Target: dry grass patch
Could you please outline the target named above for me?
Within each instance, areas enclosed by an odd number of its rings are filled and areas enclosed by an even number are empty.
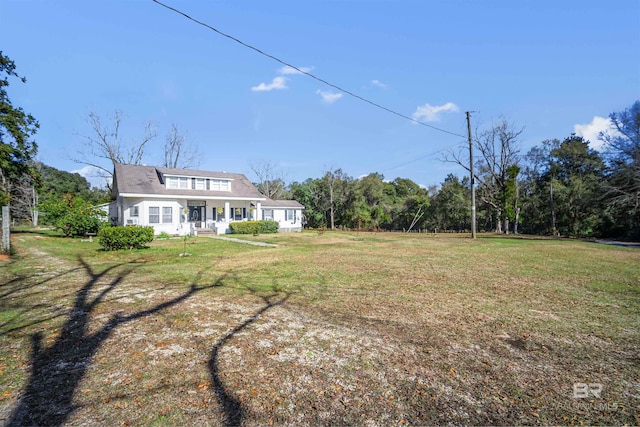
[[[154,242],[149,250],[102,254],[86,243],[19,234],[19,255],[0,275],[0,405],[4,422],[106,425],[275,425],[576,424],[637,424],[640,377],[639,342],[640,250],[569,241],[484,238],[475,242],[455,236],[326,232],[252,237],[279,245],[273,249],[200,238],[188,241],[189,257],[179,258],[183,241]],[[573,396],[583,383],[602,384],[601,395],[583,399]]]

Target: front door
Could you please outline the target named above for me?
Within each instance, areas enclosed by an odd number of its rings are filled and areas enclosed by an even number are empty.
[[[189,206],[189,222],[195,223],[195,227],[200,228],[202,227],[202,222],[206,221],[205,214],[205,206]]]

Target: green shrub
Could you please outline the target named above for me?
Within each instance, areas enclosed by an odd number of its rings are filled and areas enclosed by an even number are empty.
[[[157,238],[160,239],[169,239],[170,237],[168,233],[164,231],[160,233]]]
[[[262,233],[277,233],[279,228],[279,224],[277,221],[267,220],[262,220],[264,221],[260,221],[262,225]]]
[[[102,248],[106,250],[115,250],[141,248],[145,247],[147,243],[153,241],[154,237],[154,229],[150,226],[103,226],[98,233],[99,243]]]
[[[244,222],[234,222],[230,224],[230,228],[234,234],[259,234],[260,228],[259,221],[248,221]]]
[[[254,234],[252,235],[260,234],[277,233],[280,224],[276,221],[266,220],[262,220],[260,221],[254,221],[234,222],[230,224],[230,228],[234,234]]]
[[[99,208],[93,206],[83,199],[66,194],[62,199],[51,200],[47,203],[43,203],[40,207],[44,215],[44,222],[52,224],[67,237],[79,236],[83,236],[89,233],[97,233],[100,228],[104,223],[106,213]]]

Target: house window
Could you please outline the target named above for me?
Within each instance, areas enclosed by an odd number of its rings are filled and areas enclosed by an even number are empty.
[[[160,211],[159,207],[149,207],[149,223],[156,224],[160,223]]]
[[[163,207],[162,210],[162,222],[165,223],[172,223],[173,218],[172,215],[172,207]]]
[[[213,210],[213,217],[214,217],[216,221],[223,221],[225,218],[225,212],[223,207],[214,207]]]
[[[139,207],[137,206],[134,206],[130,207],[130,216],[133,217],[138,217],[139,215]]]
[[[246,209],[244,208],[233,208],[234,215],[233,219],[237,221],[239,221],[243,219],[246,215],[245,216]]]
[[[178,189],[178,181],[179,181],[178,177],[169,177],[167,181],[168,183],[168,188],[171,189]]]
[[[230,185],[229,181],[226,180],[214,179],[209,180],[210,190],[217,191],[229,191],[230,189]]]
[[[205,180],[201,178],[199,178],[195,180],[195,189],[198,190],[204,190],[205,188]]]
[[[266,220],[272,220],[274,219],[273,214],[273,209],[263,209],[263,219]]]
[[[180,177],[179,180],[179,188],[182,189],[189,189],[189,182],[188,178],[184,177]]]
[[[285,215],[285,219],[288,221],[294,221],[295,219],[295,210],[286,210]]]

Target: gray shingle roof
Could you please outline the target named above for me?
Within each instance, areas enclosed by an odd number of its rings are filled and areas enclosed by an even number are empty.
[[[304,206],[297,201],[293,200],[279,200],[267,199],[260,204],[264,208],[304,208]]]
[[[114,170],[114,195],[121,194],[143,194],[152,195],[173,196],[185,198],[192,197],[227,198],[243,198],[255,200],[262,200],[266,199],[243,174],[182,169],[162,168],[162,167],[116,164]],[[163,181],[165,175],[171,175],[215,179],[231,179],[231,191],[194,190],[190,189],[168,189]]]

